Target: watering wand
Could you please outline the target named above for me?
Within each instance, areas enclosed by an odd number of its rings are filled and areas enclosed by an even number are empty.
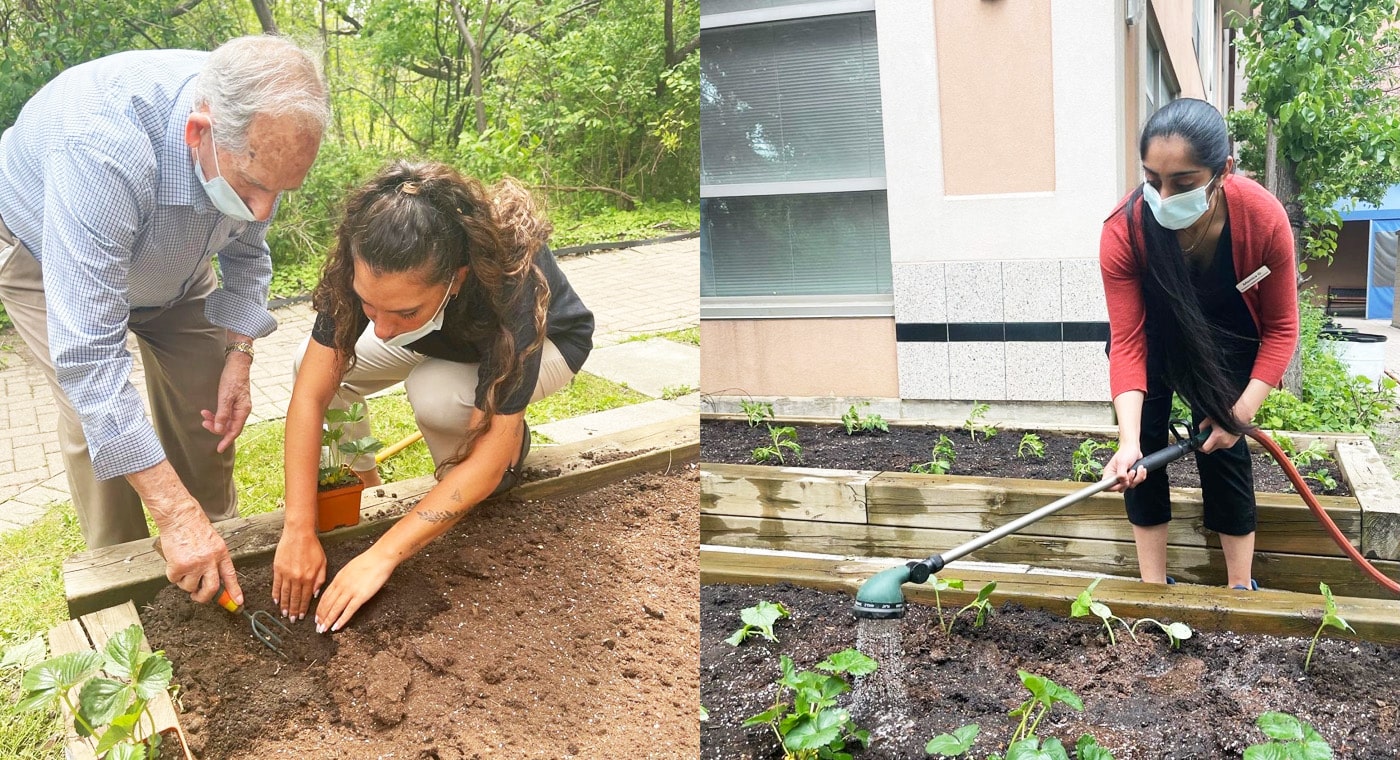
[[[1115,479],[1107,478],[1100,481],[940,554],[885,570],[871,577],[859,588],[853,607],[854,617],[870,619],[891,619],[903,617],[906,607],[901,588],[905,582],[922,583],[949,563],[1018,531],[1062,509],[1108,489],[1116,483]],[[1191,437],[1183,437],[1173,423],[1171,430],[1177,441],[1138,460],[1129,470],[1142,468],[1149,472],[1154,471],[1198,448],[1205,443],[1211,431],[1208,427]]]

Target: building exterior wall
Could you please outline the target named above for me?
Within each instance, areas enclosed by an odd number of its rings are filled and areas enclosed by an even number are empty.
[[[702,320],[701,343],[705,350],[701,370],[701,389],[708,394],[726,396],[849,396],[889,398],[898,396],[892,319],[878,318],[870,319],[812,319]]]

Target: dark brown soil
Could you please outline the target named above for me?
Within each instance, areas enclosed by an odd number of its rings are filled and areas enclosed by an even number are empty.
[[[940,435],[947,435],[957,452],[950,475],[1057,480],[1067,480],[1071,477],[1073,452],[1087,437],[1075,437],[1042,432],[1037,434],[1045,444],[1044,458],[1016,456],[1023,433],[1007,431],[986,439],[979,434],[975,443],[963,429],[916,426],[890,426],[890,431],[847,435],[842,425],[793,424],[802,450],[800,458],[787,453],[785,465],[829,469],[909,472],[911,465],[927,462]],[[701,460],[711,463],[754,464],[751,454],[755,448],[770,444],[765,426],[751,427],[742,420],[701,420]],[[1283,471],[1267,452],[1253,454],[1255,491],[1278,493],[1294,492]],[[1193,457],[1187,456],[1166,466],[1172,486],[1199,488],[1199,478]],[[1314,481],[1307,481],[1314,494],[1352,495],[1334,461],[1324,465],[1337,484],[1337,489],[1324,489]],[[1102,465],[1112,453],[1103,449],[1093,457]],[[767,464],[784,467],[774,459]]]
[[[182,721],[202,758],[405,758],[409,759],[520,758],[695,757],[699,749],[696,722],[698,651],[698,475],[693,464],[677,475],[647,474],[582,495],[543,502],[493,501],[479,507],[446,535],[400,567],[382,591],[337,635],[316,635],[311,615],[291,626],[285,662],[253,640],[246,622],[215,607],[196,605],[172,586],[142,613],[148,639],[172,658],[185,712]],[[271,609],[269,566],[239,568],[249,607]],[[362,540],[327,547],[332,572],[369,545]]]
[[[984,627],[972,629],[967,612],[947,639],[939,628],[935,608],[911,605],[907,618],[895,621],[855,621],[850,613],[851,597],[789,586],[744,587],[715,585],[701,587],[701,701],[710,714],[700,731],[702,759],[781,758],[769,727],[741,728],[742,721],[773,706],[780,654],[792,657],[799,669],[810,669],[829,654],[854,646],[877,660],[881,669],[857,681],[855,690],[839,699],[858,726],[871,730],[872,744],[856,758],[919,758],[928,739],[972,722],[982,728],[969,758],[1003,751],[1017,723],[1006,714],[1028,696],[1017,675],[1018,668],[1045,676],[1074,691],[1086,705],[1082,714],[1060,705],[1040,724],[1039,736],[1060,738],[1069,748],[1082,733],[1091,733],[1121,760],[1240,758],[1246,746],[1266,741],[1253,722],[1263,711],[1285,711],[1312,725],[1330,744],[1339,760],[1392,760],[1399,756],[1400,648],[1323,637],[1307,676],[1301,669],[1309,639],[1204,631],[1171,651],[1163,635],[1139,629],[1136,644],[1119,629],[1119,644],[1111,647],[1097,620],[1067,619],[1010,603],[1000,606]],[[777,644],[755,636],[737,648],[723,642],[740,624],[740,611],[761,599],[786,604],[793,616],[776,624]]]

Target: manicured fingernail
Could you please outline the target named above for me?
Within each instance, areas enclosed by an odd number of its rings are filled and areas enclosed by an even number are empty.
[[[289,617],[288,612],[289,611],[285,608],[281,610],[281,614],[285,617]],[[292,619],[295,620],[294,616]]]
[[[313,591],[313,598],[318,598],[319,596],[319,588]]]
[[[317,634],[321,634],[325,633],[325,627],[318,623],[316,627]]]
[[[330,629],[332,632],[336,632],[340,629],[341,625],[337,624]]]

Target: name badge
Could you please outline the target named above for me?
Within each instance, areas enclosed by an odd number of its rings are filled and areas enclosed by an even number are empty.
[[[1271,270],[1266,266],[1262,266],[1236,285],[1236,290],[1242,293],[1254,286],[1271,273]]]

